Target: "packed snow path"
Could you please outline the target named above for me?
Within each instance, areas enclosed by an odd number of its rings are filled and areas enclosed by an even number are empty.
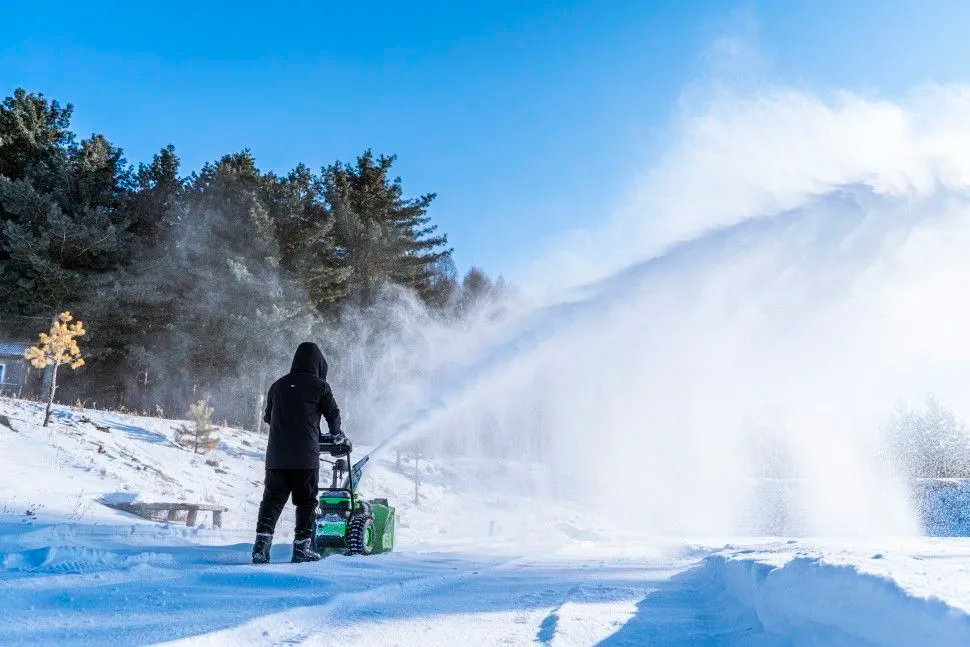
[[[230,546],[132,546],[118,527],[111,531],[66,525],[59,527],[0,527],[0,540],[10,545],[60,537],[62,545],[6,551],[0,558],[0,595],[3,617],[2,645],[139,645],[171,642],[184,645],[588,645],[739,646],[772,647],[811,645],[850,647],[929,645],[944,647],[970,644],[970,599],[964,586],[970,566],[970,545],[964,540],[916,540],[889,553],[873,553],[870,548],[839,549],[831,545],[782,542],[716,551],[686,548],[664,557],[642,546],[619,551],[590,545],[585,555],[557,553],[546,556],[476,555],[457,553],[399,553],[370,557],[333,557],[316,564],[289,565],[287,546],[274,550],[274,565],[248,565],[248,543]]]
[[[225,547],[199,546],[143,549],[47,547],[5,554],[2,578],[4,644],[135,645],[184,639],[186,644],[411,645],[459,644],[478,645],[512,644],[591,645],[606,640],[606,644],[748,644],[760,627],[752,613],[718,596],[716,583],[700,572],[684,577],[684,570],[699,563],[696,557],[586,559],[485,557],[456,554],[395,554],[366,558],[331,558],[313,565],[287,564],[288,547],[279,547],[272,556],[280,563],[257,567],[247,564],[249,545]]]

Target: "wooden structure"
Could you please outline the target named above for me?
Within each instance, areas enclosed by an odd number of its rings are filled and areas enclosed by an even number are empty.
[[[164,521],[171,522],[176,521],[179,512],[186,512],[186,526],[193,527],[197,524],[199,511],[207,511],[212,513],[212,520],[214,528],[221,528],[223,513],[229,511],[226,507],[210,504],[201,504],[182,502],[162,503],[130,502],[128,503],[105,503],[109,507],[121,510],[148,519],[162,521],[158,516],[164,515]]]
[[[0,394],[20,396],[27,392],[37,391],[39,387],[39,379],[35,379],[35,373],[38,377],[42,372],[34,369],[24,357],[24,353],[30,344],[0,340]]]

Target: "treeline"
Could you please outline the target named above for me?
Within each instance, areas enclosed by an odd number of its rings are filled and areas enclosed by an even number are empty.
[[[181,408],[201,392],[231,408],[262,387],[280,362],[279,353],[307,336],[330,336],[350,309],[358,319],[393,285],[406,290],[441,317],[454,317],[496,286],[477,268],[458,281],[447,240],[429,217],[435,193],[409,197],[391,171],[396,157],[363,153],[352,163],[335,162],[317,172],[301,164],[285,175],[261,171],[249,150],[230,154],[185,175],[174,146],[163,148],[148,163],[128,164],[121,149],[99,133],[80,140],[71,130],[72,107],[19,89],[0,104],[0,338],[29,340],[59,312],[70,309],[85,321],[88,330],[84,376],[65,384],[63,398],[142,410],[153,407]],[[233,417],[248,420],[249,410]]]

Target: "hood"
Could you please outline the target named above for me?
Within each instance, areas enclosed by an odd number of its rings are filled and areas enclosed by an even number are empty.
[[[311,342],[303,342],[298,347],[295,353],[291,367],[291,372],[308,372],[318,376],[322,379],[326,380],[327,376],[328,366],[323,354],[317,345]]]

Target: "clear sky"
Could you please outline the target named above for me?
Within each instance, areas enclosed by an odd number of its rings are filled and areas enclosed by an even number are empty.
[[[41,7],[20,2],[5,8],[0,51],[0,88],[6,96],[18,85],[75,105],[75,129],[83,136],[97,130],[125,149],[129,161],[144,161],[165,144],[174,143],[188,172],[221,155],[249,147],[262,168],[286,171],[301,161],[315,168],[338,159],[349,160],[365,148],[399,155],[398,171],[409,193],[438,192],[432,215],[451,240],[460,270],[476,263],[495,275],[530,258],[536,246],[575,226],[593,226],[661,147],[666,125],[685,87],[708,70],[710,43],[738,29],[757,48],[761,71],[787,83],[822,91],[842,88],[890,96],[927,81],[963,81],[970,73],[970,6],[963,0],[778,0],[774,2],[661,2],[617,0],[596,2],[293,2],[83,3],[52,0]]]

